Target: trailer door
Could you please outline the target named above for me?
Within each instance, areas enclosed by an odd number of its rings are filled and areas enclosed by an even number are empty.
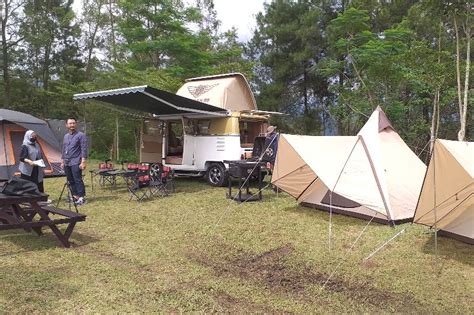
[[[162,163],[162,148],[163,140],[162,127],[161,129],[162,122],[155,120],[148,120],[143,122],[140,143],[140,162],[157,163]]]

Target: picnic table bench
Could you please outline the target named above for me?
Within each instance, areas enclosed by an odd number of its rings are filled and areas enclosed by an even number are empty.
[[[38,195],[31,195],[13,196],[0,193],[0,230],[23,229],[28,232],[34,231],[37,235],[42,236],[42,227],[47,226],[50,228],[64,247],[70,247],[69,239],[77,222],[85,221],[86,215],[79,213],[50,206],[43,206],[39,203],[47,200],[48,195],[44,194]],[[58,225],[67,223],[67,227],[64,233],[59,230]],[[52,218],[49,214],[61,216],[59,218]],[[39,220],[33,220],[37,215]]]

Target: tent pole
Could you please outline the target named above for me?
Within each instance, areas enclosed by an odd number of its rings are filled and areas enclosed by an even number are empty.
[[[116,155],[117,163],[119,160],[119,127],[118,114],[116,117]]]
[[[435,232],[434,237],[435,252],[436,260],[438,260],[438,246],[437,231],[438,233],[437,224],[437,210],[436,189],[436,179],[435,181],[436,175],[436,161],[435,157],[436,155],[434,151],[435,151],[435,149],[436,143],[433,143],[432,157],[433,163],[433,177],[434,197],[434,228]]]
[[[395,226],[395,222],[394,221],[390,210],[381,186],[380,180],[375,169],[371,156],[363,138],[359,135],[359,139],[360,139],[367,156],[375,180],[385,208],[388,217],[391,222],[393,227]]]
[[[330,214],[329,218],[329,222],[328,241],[329,251],[331,251],[332,231],[332,191],[330,191],[330,197],[329,214]]]
[[[7,171],[7,177],[9,180],[10,176],[10,169],[7,150],[6,144],[5,129],[5,123],[3,120],[2,125],[2,130],[3,142],[5,158],[6,165]]]

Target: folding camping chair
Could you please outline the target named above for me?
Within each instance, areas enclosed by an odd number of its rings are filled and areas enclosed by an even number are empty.
[[[152,195],[168,196],[172,192],[174,191],[174,174],[171,168],[166,166],[163,166],[159,164],[153,164],[150,171],[151,178],[150,187]]]
[[[140,164],[131,163],[127,163],[127,168],[124,173],[121,174],[121,176],[124,180],[128,186],[131,181],[136,175],[139,169]]]
[[[141,201],[152,196],[152,191],[150,187],[151,180],[150,171],[150,165],[146,163],[136,165],[136,171],[132,174],[131,172],[126,178],[127,188],[130,192],[130,196],[129,201],[134,198],[138,201]],[[131,169],[135,168],[135,165],[129,165],[133,168]]]

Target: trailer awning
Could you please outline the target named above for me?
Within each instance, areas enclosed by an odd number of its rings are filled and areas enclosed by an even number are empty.
[[[196,113],[216,115],[220,116],[227,115],[227,110],[221,108],[197,101],[168,92],[144,85],[140,86],[94,92],[75,94],[73,97],[74,100],[82,100],[93,99],[109,103],[118,106],[130,109],[154,114],[159,116],[164,115],[170,115],[190,113]]]

